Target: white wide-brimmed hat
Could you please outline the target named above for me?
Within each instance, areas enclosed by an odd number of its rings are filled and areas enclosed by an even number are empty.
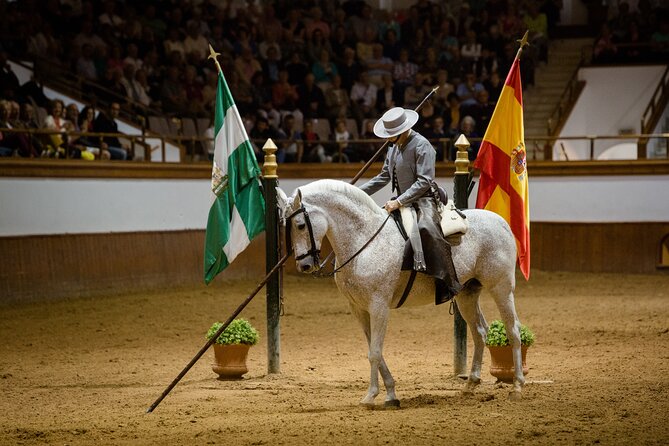
[[[419,119],[418,113],[412,110],[401,108],[403,107],[394,107],[385,112],[381,118],[375,123],[373,131],[375,135],[381,138],[390,138],[399,135],[413,127]]]

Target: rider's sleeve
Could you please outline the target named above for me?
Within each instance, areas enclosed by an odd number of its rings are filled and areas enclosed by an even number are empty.
[[[390,182],[391,179],[389,169],[389,162],[391,151],[392,150],[388,150],[383,166],[379,174],[374,177],[369,181],[361,186],[359,188],[369,195],[371,195],[381,189]]]
[[[431,185],[434,180],[435,172],[435,168],[436,152],[430,143],[423,138],[417,145],[415,150],[416,162],[416,179],[410,188],[398,197],[398,200],[405,206],[422,197],[430,191]]]

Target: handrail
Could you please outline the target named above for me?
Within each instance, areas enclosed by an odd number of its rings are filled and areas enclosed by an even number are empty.
[[[578,75],[579,71],[583,65],[582,61],[573,72],[560,98],[556,107],[547,120],[547,131],[548,135],[555,136],[564,123],[572,108],[585,83],[584,81],[578,81]]]
[[[647,128],[653,126],[657,123],[652,121],[659,109],[659,105],[663,102],[666,104],[667,99],[669,96],[669,65],[663,74],[661,79],[654,92],[648,105],[642,114],[640,131],[644,133],[653,129]]]
[[[160,139],[164,148],[165,141],[176,142],[182,149],[189,145],[193,148],[196,143],[213,143],[213,138],[198,136],[174,135],[161,135],[93,132],[79,132],[48,129],[0,128],[0,133],[21,133],[33,135],[43,135],[64,134],[70,137],[89,137],[101,140],[106,137],[114,137],[130,140],[133,145],[144,146],[146,162],[151,160],[151,150],[146,143],[145,139]],[[669,144],[669,133],[651,134],[599,135],[578,135],[557,137],[548,135],[524,135],[529,159],[536,160],[536,154],[542,150],[540,143],[558,140],[563,141],[586,140],[590,142],[590,158],[594,159],[594,142],[598,140],[633,140],[657,138],[667,139]],[[428,139],[434,145],[442,145],[446,156],[450,147],[454,142],[454,138]],[[363,144],[382,144],[380,139],[349,139],[347,143],[352,145]],[[273,141],[280,147],[284,145],[293,143],[302,144],[312,144],[317,143],[293,139],[277,139]],[[330,147],[339,146],[340,142],[333,140],[320,140],[316,142]],[[250,139],[260,147],[267,141],[262,139]],[[469,138],[471,143],[481,142],[483,137]],[[195,161],[193,157],[189,159],[183,159],[182,164]],[[447,158],[436,161],[448,161]],[[164,155],[161,162],[165,162]],[[533,142],[535,147],[530,147]]]

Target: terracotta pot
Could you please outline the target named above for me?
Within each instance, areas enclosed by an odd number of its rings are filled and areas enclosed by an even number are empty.
[[[503,382],[512,383],[514,378],[514,371],[513,354],[511,346],[488,346],[491,358],[490,373],[499,380]],[[521,344],[523,374],[527,376],[529,369],[526,364],[526,358],[527,346]]]
[[[250,345],[244,344],[232,344],[228,345],[214,344],[215,361],[212,365],[212,370],[219,375],[219,379],[240,379],[248,370],[246,363]]]

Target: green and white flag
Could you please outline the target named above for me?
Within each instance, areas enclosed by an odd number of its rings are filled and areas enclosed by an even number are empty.
[[[215,147],[212,176],[212,203],[209,213],[206,231],[204,259],[204,279],[207,284],[220,272],[226,268],[250,243],[253,238],[265,229],[264,219],[265,205],[259,182],[260,172],[254,152],[223,74],[219,71],[215,115]]]

